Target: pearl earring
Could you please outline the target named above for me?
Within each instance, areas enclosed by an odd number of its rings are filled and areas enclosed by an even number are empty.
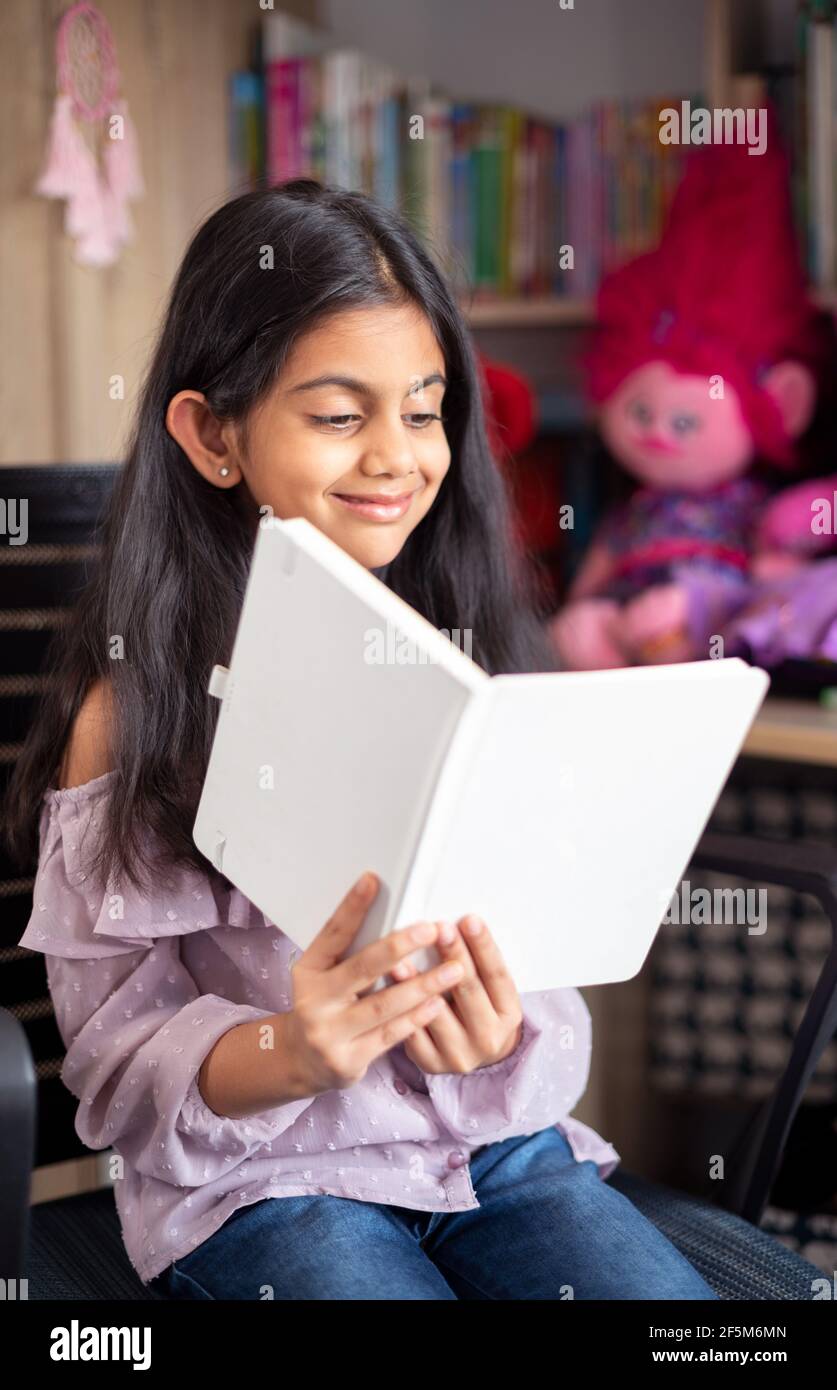
[[[231,470],[226,466],[222,466],[219,470],[220,476],[225,477],[229,476]]]

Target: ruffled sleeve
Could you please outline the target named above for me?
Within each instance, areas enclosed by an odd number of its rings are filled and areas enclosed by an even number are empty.
[[[264,920],[250,902],[235,887],[222,888],[206,874],[187,866],[172,870],[150,898],[131,885],[110,881],[104,893],[92,876],[90,862],[95,851],[107,803],[114,790],[114,773],[107,773],[79,787],[46,792],[40,826],[41,851],[33,894],[33,913],[19,944],[54,956],[96,958],[118,955],[163,937],[224,926],[250,927]]]
[[[168,877],[166,887],[148,897],[113,882],[98,888],[88,868],[115,775],[109,773],[80,787],[46,793],[41,822],[41,853],[34,887],[32,914],[19,944],[44,953],[56,1019],[66,1050],[61,1079],[79,1101],[75,1127],[82,1141],[93,1149],[114,1148],[141,1173],[176,1185],[197,1186],[211,1181],[258,1152],[270,1152],[270,1146],[312,1102],[309,1097],[237,1120],[216,1114],[204,1103],[196,1077],[204,1060],[222,1034],[242,1023],[275,1017],[268,1011],[202,992],[181,959],[178,938],[188,932],[265,924],[262,915],[237,891],[215,876],[187,867]]]
[[[565,989],[521,994],[523,1028],[516,1048],[501,1061],[465,1074],[422,1072],[436,1110],[453,1136],[478,1146],[539,1130],[565,1120],[583,1095],[589,1074],[592,1043],[591,1016],[579,990]]]

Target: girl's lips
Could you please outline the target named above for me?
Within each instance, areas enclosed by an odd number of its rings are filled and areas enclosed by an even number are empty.
[[[334,493],[330,494],[339,503],[357,515],[376,521],[390,521],[398,519],[404,515],[410,507],[414,493],[410,492],[396,497],[386,497],[382,496],[360,497]]]

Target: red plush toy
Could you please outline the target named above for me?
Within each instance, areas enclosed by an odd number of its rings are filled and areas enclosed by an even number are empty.
[[[556,547],[559,541],[559,500],[555,476],[548,459],[520,457],[534,441],[537,431],[537,407],[535,395],[528,381],[518,372],[478,354],[478,364],[482,381],[486,426],[492,453],[508,479],[514,507],[517,538],[523,547],[536,554],[542,554]]]
[[[519,455],[533,441],[536,428],[536,406],[533,392],[524,377],[509,367],[500,365],[478,354],[478,363],[482,374],[486,400],[486,421],[490,445],[495,458],[502,463],[505,457]]]

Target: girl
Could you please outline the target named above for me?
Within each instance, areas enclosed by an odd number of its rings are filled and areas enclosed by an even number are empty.
[[[510,533],[502,484],[487,445],[473,350],[450,289],[403,220],[363,196],[300,180],[233,199],[200,227],[184,257],[140,402],[133,440],[107,518],[101,567],[63,636],[54,682],[11,785],[11,839],[20,855],[40,848],[32,915],[20,944],[45,953],[56,1017],[67,1049],[62,1078],[79,1101],[75,1128],[86,1144],[119,1156],[115,1193],[127,1252],[141,1279],[172,1299],[715,1298],[699,1274],[623,1195],[602,1181],[620,1161],[615,1149],[570,1115],[586,1087],[590,1052],[590,1011],[572,988],[519,996],[484,922],[418,923],[345,958],[379,886],[372,871],[348,892],[308,951],[293,951],[293,923],[271,923],[198,853],[190,835],[218,707],[205,693],[211,666],[229,658],[260,515],[305,516],[441,629],[471,629],[474,657],[489,673],[542,669],[550,665]],[[409,956],[420,943],[435,943],[440,962],[420,974]]]

